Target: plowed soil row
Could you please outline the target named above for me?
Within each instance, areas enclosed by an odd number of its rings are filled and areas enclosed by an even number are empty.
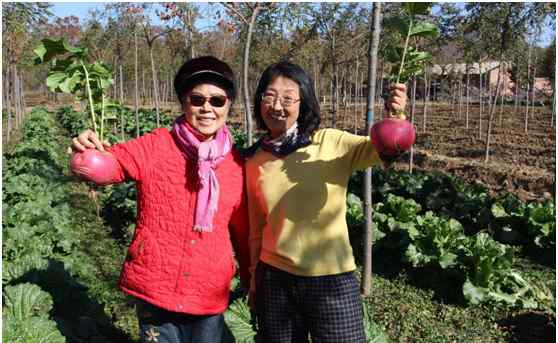
[[[500,109],[496,109],[491,130],[488,162],[485,162],[488,118],[485,108],[479,130],[479,105],[470,105],[468,121],[464,108],[460,113],[446,104],[428,104],[427,109],[426,121],[423,126],[423,112],[422,103],[416,106],[415,124],[417,135],[413,158],[413,168],[420,170],[441,170],[464,178],[470,183],[482,183],[495,193],[506,191],[512,192],[525,200],[531,200],[547,198],[555,196],[556,154],[556,131],[552,124],[552,110],[547,107],[536,107],[534,112],[529,114],[526,133],[525,128],[525,107],[520,107],[515,111],[513,106],[504,106],[500,120]],[[409,154],[395,165],[395,169],[409,169]],[[352,123],[346,129],[353,131],[354,111],[349,109],[345,123]],[[361,122],[357,131],[364,135],[364,126]],[[325,125],[332,124],[329,117]],[[345,118],[342,111],[338,118]],[[361,113],[358,118],[365,118]]]

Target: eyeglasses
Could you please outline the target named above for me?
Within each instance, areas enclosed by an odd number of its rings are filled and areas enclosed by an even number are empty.
[[[295,99],[289,96],[283,97],[268,93],[263,93],[261,94],[262,100],[262,102],[267,105],[271,105],[275,104],[276,100],[280,100],[279,101],[282,107],[289,107],[293,105],[295,103],[301,100],[302,99]]]
[[[198,107],[204,106],[203,105],[208,101],[211,106],[216,107],[222,107],[226,104],[227,100],[227,96],[214,96],[206,97],[202,95],[195,94],[191,94],[189,97],[189,101],[191,105]]]

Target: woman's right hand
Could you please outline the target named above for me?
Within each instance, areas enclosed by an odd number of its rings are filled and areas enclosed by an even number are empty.
[[[73,138],[71,148],[75,152],[82,152],[88,149],[97,149],[104,152],[105,150],[104,146],[110,146],[109,142],[101,142],[97,135],[94,131],[90,129],[86,129],[85,131],[81,132],[78,136]]]

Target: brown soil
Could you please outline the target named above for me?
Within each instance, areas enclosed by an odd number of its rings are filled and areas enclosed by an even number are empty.
[[[489,158],[485,163],[486,135],[488,120],[488,113],[483,114],[479,139],[479,105],[470,105],[469,110],[468,129],[464,106],[459,116],[448,104],[430,103],[427,108],[426,122],[423,127],[422,105],[418,105],[416,109],[415,126],[418,131],[413,153],[413,168],[417,170],[440,170],[463,178],[471,183],[482,183],[494,193],[506,191],[514,193],[524,200],[538,200],[555,196],[556,164],[556,130],[551,124],[552,118],[551,109],[547,107],[536,107],[534,113],[529,115],[527,134],[525,130],[525,108],[519,107],[516,113],[513,106],[507,106],[502,109],[502,115],[500,120],[500,108],[496,109],[494,116],[490,139]],[[337,121],[343,124],[342,128],[354,131],[354,111],[348,108],[347,115],[341,110]],[[396,169],[409,169],[409,154],[395,164]],[[359,133],[364,134],[364,126],[362,122],[357,129]],[[324,124],[331,127],[331,113]]]

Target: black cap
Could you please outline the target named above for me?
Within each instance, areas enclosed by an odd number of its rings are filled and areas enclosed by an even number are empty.
[[[199,83],[208,82],[213,82],[224,88],[229,98],[234,101],[236,93],[236,88],[234,78],[234,73],[228,64],[212,56],[204,56],[188,60],[183,64],[175,76],[174,83],[175,92],[181,103],[184,95]]]

